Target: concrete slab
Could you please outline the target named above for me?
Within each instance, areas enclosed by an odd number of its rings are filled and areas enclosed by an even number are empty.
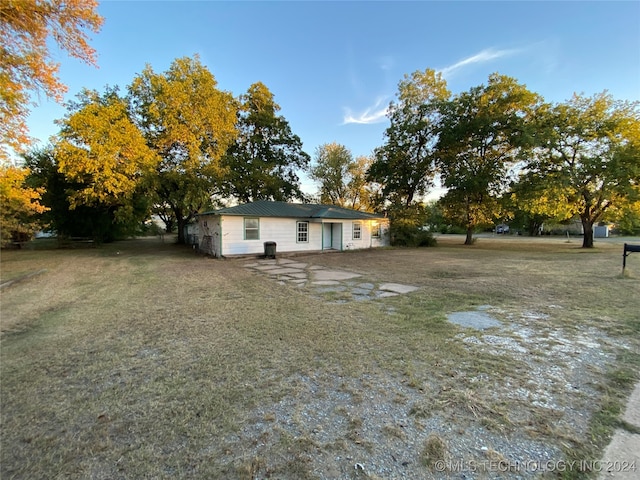
[[[319,281],[326,280],[345,280],[359,277],[362,275],[354,273],[345,271],[335,270],[315,270],[313,273],[314,279]]]
[[[256,262],[253,263],[246,264],[242,265],[246,268],[254,268],[260,265]]]
[[[454,312],[447,315],[448,321],[467,328],[473,328],[479,330],[483,330],[494,327],[498,327],[502,325],[500,321],[483,311],[467,311],[465,312]]]
[[[394,283],[385,283],[380,285],[379,289],[382,290],[398,293],[402,294],[411,292],[417,290],[419,287]]]
[[[631,433],[618,429],[615,432],[611,442],[604,452],[602,461],[598,464],[602,469],[599,474],[599,480],[606,480],[610,479],[621,480],[637,480],[640,476],[640,435]]]
[[[307,263],[297,262],[292,262],[285,265],[289,268],[293,268],[304,269],[309,265]]]
[[[289,259],[277,259],[277,263],[280,265],[288,265],[292,263],[294,263],[294,261]]]
[[[301,273],[292,273],[288,275],[290,276],[297,279],[307,279],[307,273],[303,272],[299,272]]]
[[[277,260],[275,259],[262,259],[264,260],[259,260],[258,263],[262,265],[275,265],[277,264]]]
[[[378,291],[376,295],[377,298],[386,298],[396,296],[400,295],[399,294],[394,292],[384,291]]]
[[[290,274],[303,273],[298,269],[283,267],[279,267],[279,268],[268,270],[265,272],[271,275],[285,275]]]
[[[270,264],[272,265],[259,265],[253,268],[257,270],[266,272],[270,270],[278,269],[283,268],[275,264]]]
[[[351,288],[351,293],[355,296],[359,295],[362,296],[366,296],[370,295],[372,291],[371,289],[355,288]]]
[[[326,267],[315,265],[313,265],[309,267],[309,270],[324,270],[325,268]]]
[[[321,280],[317,281],[313,281],[312,284],[313,285],[323,286],[330,285],[339,285],[340,283],[339,281],[331,280]]]

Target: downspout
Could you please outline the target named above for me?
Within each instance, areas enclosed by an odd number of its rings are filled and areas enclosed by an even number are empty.
[[[218,258],[222,258],[222,244],[223,240],[222,227],[223,220],[222,216],[220,216],[219,225],[219,253]]]
[[[321,221],[321,251],[324,251],[324,223],[325,222]]]

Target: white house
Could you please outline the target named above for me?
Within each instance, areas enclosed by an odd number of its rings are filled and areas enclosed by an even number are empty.
[[[305,252],[329,250],[340,250],[369,248],[389,245],[389,221],[383,216],[330,205],[312,204],[302,204],[268,201],[257,201],[250,203],[203,213],[198,216],[200,239],[199,247],[201,251],[216,257],[235,255],[263,254],[265,250],[265,242],[276,242],[276,252]]]

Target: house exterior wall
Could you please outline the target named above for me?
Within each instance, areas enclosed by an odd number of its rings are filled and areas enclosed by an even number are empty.
[[[340,242],[334,237],[334,248],[349,249],[357,249],[383,246],[389,244],[388,225],[388,219],[372,220],[318,219],[304,219],[269,217],[259,217],[259,238],[255,239],[245,239],[245,218],[258,218],[258,217],[203,215],[199,219],[200,229],[200,250],[215,257],[237,255],[258,255],[264,253],[264,242],[276,242],[276,252],[289,252],[322,251],[324,246],[323,233],[323,223],[329,223],[334,224],[334,235],[342,233],[342,237]],[[308,222],[308,242],[298,242],[298,227],[297,222]],[[376,222],[382,225],[380,238],[372,238],[372,226]],[[354,238],[354,222],[360,223],[360,238]]]
[[[199,217],[199,229],[200,233],[199,240],[199,250],[215,257],[221,257],[221,251],[220,246],[221,240],[221,231],[220,216],[209,215]]]

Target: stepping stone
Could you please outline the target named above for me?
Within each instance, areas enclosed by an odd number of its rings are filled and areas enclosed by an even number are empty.
[[[499,327],[502,325],[500,321],[483,311],[468,311],[464,312],[454,312],[447,315],[447,319],[451,322],[463,327],[472,328],[479,330],[483,330],[494,327]]]
[[[389,297],[398,296],[399,294],[397,293],[385,291],[380,291],[376,293],[376,297],[381,298],[385,298]]]
[[[352,278],[356,278],[362,275],[346,271],[334,270],[323,270],[321,271],[315,271],[313,272],[315,280],[320,280],[318,281],[327,280],[347,280]]]
[[[369,296],[367,295],[371,294],[371,289],[359,288],[352,288],[351,291],[354,296],[358,296],[356,295],[363,296]]]
[[[356,301],[366,301],[371,300],[371,297],[368,295],[358,295],[354,294],[353,296],[353,300]]]
[[[414,291],[418,289],[418,287],[413,286],[394,283],[385,283],[380,285],[379,289],[387,291],[401,294],[408,293]]]
[[[313,281],[312,284],[315,285],[340,285],[340,282],[333,280],[321,280],[319,281]]]
[[[259,266],[259,264],[257,263],[252,263],[248,264],[245,264],[244,267],[247,268],[254,268]]]
[[[288,274],[303,273],[298,269],[282,267],[279,267],[279,268],[268,270],[265,272],[271,275],[284,275]]]
[[[309,267],[309,270],[322,270],[326,267],[321,266],[313,265]]]
[[[374,284],[370,283],[359,283],[361,284],[357,284],[357,286],[358,288],[371,290],[374,288]]]
[[[296,263],[292,262],[285,265],[289,268],[293,268],[304,269],[309,265],[306,263],[302,263],[300,262]]]
[[[267,272],[266,271],[278,269],[282,268],[284,267],[279,267],[278,265],[274,264],[270,265],[262,265],[254,267],[256,270],[263,271]]]
[[[302,272],[298,273],[292,273],[288,275],[290,276],[297,279],[307,279],[307,275],[305,272]]]
[[[285,259],[277,259],[277,263],[280,265],[286,265],[290,264],[295,262],[293,260]]]

